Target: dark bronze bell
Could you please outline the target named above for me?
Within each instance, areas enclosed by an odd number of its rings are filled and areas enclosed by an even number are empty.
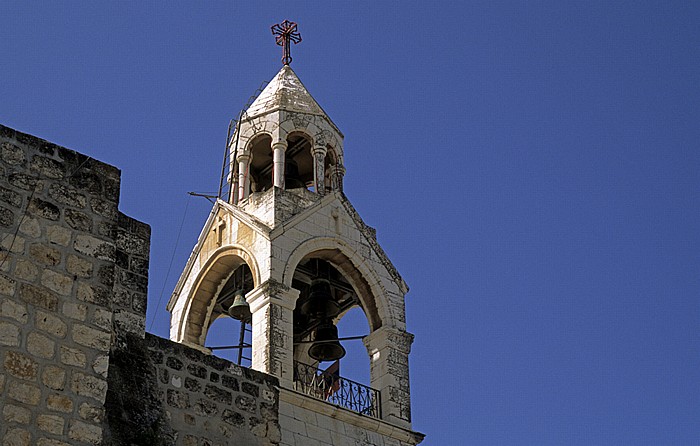
[[[292,159],[285,159],[285,189],[306,188],[305,183],[300,179],[298,166],[296,162]]]
[[[318,361],[333,361],[341,358],[345,356],[346,352],[338,339],[338,328],[329,320],[322,323],[316,330],[314,341],[308,351],[310,357]]]
[[[245,321],[250,319],[252,315],[250,309],[250,307],[245,298],[242,290],[237,290],[234,295],[234,300],[232,304],[228,310],[228,314],[233,318],[239,320],[243,320]]]
[[[309,287],[308,297],[301,306],[301,310],[303,314],[312,319],[323,319],[332,318],[339,314],[340,308],[338,302],[334,300],[331,291],[331,286],[329,281],[325,279],[314,279]]]

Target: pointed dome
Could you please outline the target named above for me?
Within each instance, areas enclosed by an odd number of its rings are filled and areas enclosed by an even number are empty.
[[[286,64],[269,83],[247,110],[248,117],[252,117],[276,110],[283,110],[323,116],[327,118],[327,115],[313,98],[292,69]]]

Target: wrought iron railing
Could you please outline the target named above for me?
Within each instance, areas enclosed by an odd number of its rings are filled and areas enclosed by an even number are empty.
[[[370,417],[381,419],[380,391],[331,373],[320,370],[316,367],[294,361],[294,390],[313,397],[351,410]]]

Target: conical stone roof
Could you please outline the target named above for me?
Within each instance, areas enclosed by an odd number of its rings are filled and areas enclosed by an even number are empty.
[[[253,117],[262,114],[277,110],[283,110],[323,116],[329,118],[323,110],[309,93],[293,70],[286,64],[269,83],[247,110],[248,117]]]

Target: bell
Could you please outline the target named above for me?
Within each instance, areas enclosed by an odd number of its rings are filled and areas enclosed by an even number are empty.
[[[305,188],[306,187],[303,181],[299,177],[299,171],[297,163],[292,159],[287,159],[285,162],[285,189]]]
[[[234,300],[228,310],[228,314],[233,318],[239,320],[243,320],[245,321],[250,319],[252,315],[250,309],[250,307],[245,298],[242,290],[236,290]]]
[[[316,330],[314,341],[308,351],[310,357],[318,361],[333,361],[341,358],[345,356],[346,352],[345,350],[338,340],[338,328],[328,320],[321,324]]]
[[[338,302],[333,299],[330,282],[324,279],[314,279],[310,285],[307,299],[304,302],[301,307],[301,312],[312,319],[323,319],[335,317],[339,313],[340,309]]]

